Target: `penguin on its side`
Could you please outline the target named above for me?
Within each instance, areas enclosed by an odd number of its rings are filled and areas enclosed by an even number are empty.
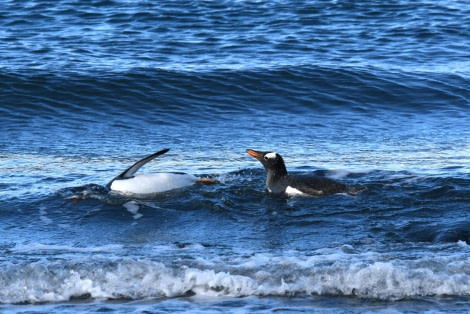
[[[166,153],[170,149],[163,149],[140,160],[127,169],[108,183],[106,187],[111,190],[130,195],[143,195],[163,192],[192,185],[196,183],[213,184],[218,182],[217,180],[206,178],[201,178],[185,173],[171,172],[167,172],[147,174],[134,174],[144,165],[155,158]]]
[[[287,172],[283,158],[278,154],[274,152],[263,152],[247,149],[246,152],[251,156],[259,160],[264,167],[267,175],[266,180],[266,189],[272,193],[285,193],[289,195],[300,195],[323,196],[339,193],[347,192],[347,186],[329,178],[311,175],[291,175]]]

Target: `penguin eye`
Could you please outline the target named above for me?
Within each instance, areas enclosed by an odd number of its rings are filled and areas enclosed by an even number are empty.
[[[266,156],[263,157],[265,161],[268,161],[270,159]]]

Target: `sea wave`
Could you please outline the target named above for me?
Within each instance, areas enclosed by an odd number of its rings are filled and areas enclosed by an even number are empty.
[[[193,73],[147,69],[138,69],[117,75],[78,75],[71,73],[0,73],[0,89],[5,92],[1,111],[3,120],[20,122],[35,116],[46,118],[51,120],[62,119],[76,120],[82,123],[111,120],[115,123],[119,120],[132,118],[160,124],[177,125],[203,119],[231,120],[235,116],[275,112],[293,114],[348,112],[369,116],[390,112],[422,114],[429,113],[454,113],[457,117],[465,114],[470,104],[470,94],[462,87],[468,85],[468,79],[455,74],[438,75],[417,73],[388,72],[372,68],[350,68],[303,66],[274,69],[266,71],[219,71],[204,73]]]
[[[333,249],[322,249],[307,255],[297,252],[281,255],[258,253],[248,257],[242,256],[209,260],[202,258],[170,261],[165,263],[147,259],[89,257],[85,259],[50,260],[44,259],[28,264],[13,264],[3,265],[0,278],[0,303],[37,303],[67,301],[75,298],[96,299],[120,299],[169,298],[187,296],[221,297],[278,296],[310,296],[314,295],[347,296],[376,300],[395,300],[434,296],[470,296],[470,277],[468,253],[468,246],[460,241],[452,246],[461,248],[462,253],[446,254],[432,253],[413,259],[398,258],[391,254],[368,252],[358,254],[352,246],[346,245]],[[43,251],[48,247],[36,245],[35,249]],[[94,248],[92,252],[99,252],[110,248]],[[59,248],[51,247],[54,252]]]
[[[468,115],[470,107],[468,46],[469,4],[462,2],[403,1],[391,3],[376,0],[291,2],[283,0],[263,1],[96,1],[80,4],[70,0],[27,2],[16,0],[0,6],[0,125],[0,203],[2,238],[0,245],[0,309],[14,311],[65,312],[75,310],[133,312],[149,301],[152,312],[172,307],[176,312],[196,308],[195,312],[238,310],[241,302],[253,311],[268,311],[333,308],[338,311],[392,309],[417,311],[437,305],[444,311],[466,311],[469,303],[469,153]],[[289,173],[310,172],[331,177],[361,191],[355,196],[339,194],[321,198],[273,195],[265,191],[266,174],[261,164],[245,153],[246,148],[275,151],[283,156]],[[163,148],[172,148],[169,153],[145,166],[140,173],[174,171],[218,178],[219,185],[190,187],[139,200],[109,192],[104,185],[139,159]]]

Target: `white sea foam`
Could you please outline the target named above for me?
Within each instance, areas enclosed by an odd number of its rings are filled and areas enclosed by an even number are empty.
[[[136,219],[143,217],[143,215],[138,213],[138,211],[140,208],[136,201],[130,201],[123,204],[123,205],[129,212],[133,214],[133,218]]]
[[[163,263],[145,259],[122,258],[109,261],[98,260],[55,262],[40,261],[30,265],[8,265],[2,268],[0,279],[0,302],[5,303],[32,302],[49,302],[66,301],[73,297],[86,295],[98,299],[114,299],[127,298],[131,299],[175,297],[191,294],[202,297],[288,296],[329,295],[342,295],[381,300],[391,300],[427,296],[470,296],[470,272],[468,268],[470,260],[465,254],[456,254],[449,256],[432,256],[409,260],[397,260],[378,253],[357,254],[350,250],[339,249],[325,253],[310,256],[262,254],[225,258],[218,257],[214,260],[201,259]]]
[[[14,247],[9,249],[10,252],[18,253],[22,253],[26,252],[28,253],[40,251],[42,252],[45,251],[80,252],[85,253],[89,252],[90,253],[102,252],[106,253],[107,252],[112,253],[123,248],[123,246],[118,244],[113,244],[100,246],[84,247],[79,247],[64,245],[51,245],[39,243],[31,243],[27,244],[19,244]]]
[[[348,170],[344,169],[337,169],[335,170],[331,170],[327,171],[327,176],[334,179],[338,179],[336,180],[342,179],[352,174],[367,174],[371,172],[371,170],[363,169]]]
[[[53,220],[44,215],[42,215],[41,214],[40,219],[43,223],[47,225],[52,223],[53,221]]]

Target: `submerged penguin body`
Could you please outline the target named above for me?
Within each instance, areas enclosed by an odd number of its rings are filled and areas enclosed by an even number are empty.
[[[217,180],[206,178],[199,178],[193,175],[184,173],[164,172],[148,174],[135,174],[142,166],[157,157],[169,151],[169,149],[165,149],[145,157],[134,164],[112,180],[106,185],[110,190],[129,195],[146,195],[164,192],[175,189],[186,187],[198,183],[210,184],[217,183]]]
[[[111,190],[120,192],[126,194],[149,194],[165,192],[170,190],[184,187],[192,185],[197,182],[198,178],[192,175],[181,173],[154,173],[152,174],[139,174],[127,179],[114,180],[110,185]]]

